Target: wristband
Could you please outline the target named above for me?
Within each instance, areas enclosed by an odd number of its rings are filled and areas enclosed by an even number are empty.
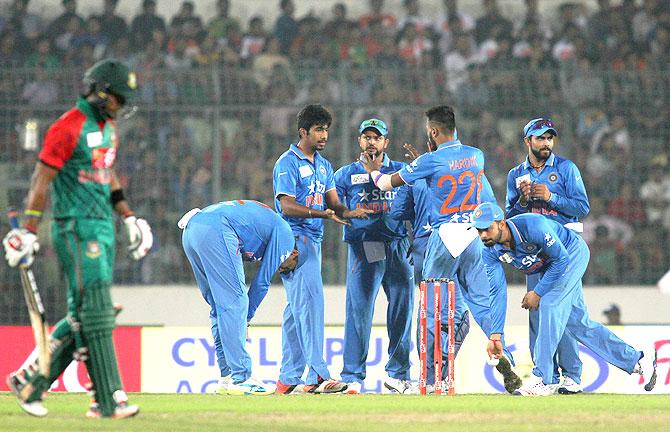
[[[373,182],[374,183],[376,187],[379,179],[383,174],[379,171],[375,170],[370,173],[371,178],[372,176]]]
[[[24,216],[29,217],[41,218],[43,214],[43,212],[38,210],[28,209],[24,211]]]
[[[113,206],[114,206],[121,201],[125,200],[123,189],[119,189],[111,191],[110,198],[112,205]]]

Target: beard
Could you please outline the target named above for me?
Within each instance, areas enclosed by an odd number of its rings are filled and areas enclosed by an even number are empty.
[[[431,152],[436,151],[438,146],[436,141],[431,137],[433,136],[428,135],[428,139],[427,144],[429,151]]]
[[[532,153],[538,161],[545,161],[550,157],[552,153],[552,149],[545,147],[544,148],[538,149],[531,148]]]

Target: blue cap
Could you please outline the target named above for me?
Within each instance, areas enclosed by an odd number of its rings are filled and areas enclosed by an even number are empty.
[[[388,130],[387,126],[384,121],[378,119],[372,118],[374,119],[368,119],[362,122],[359,128],[359,133],[363,133],[367,129],[373,129],[377,131],[381,135],[385,136],[388,134]]]
[[[499,221],[504,219],[504,212],[497,204],[490,202],[484,202],[476,207],[473,213],[472,226],[478,229],[488,229],[494,221]]]
[[[531,136],[540,136],[549,131],[553,133],[553,135],[558,136],[558,134],[553,122],[549,119],[540,118],[536,118],[528,122],[525,126],[523,130],[524,138]]]

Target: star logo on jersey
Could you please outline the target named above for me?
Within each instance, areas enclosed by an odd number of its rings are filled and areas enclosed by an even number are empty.
[[[356,194],[360,197],[361,197],[360,200],[361,202],[370,200],[369,199],[368,196],[371,194],[364,189],[360,192]]]
[[[549,233],[545,233],[544,237],[546,244],[547,247],[551,247],[555,242],[556,241]]]
[[[422,226],[422,230],[423,228],[426,232],[430,232],[432,231],[432,227],[429,221],[428,223],[427,221],[426,225]]]
[[[316,186],[314,182],[312,182],[309,186],[308,188],[309,192],[309,194],[313,194],[315,191],[315,186]]]

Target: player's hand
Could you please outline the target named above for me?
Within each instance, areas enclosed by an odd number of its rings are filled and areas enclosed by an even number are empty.
[[[527,181],[523,181],[519,186],[520,196],[520,204],[525,207],[530,199],[532,190],[532,185],[531,183]]]
[[[325,209],[323,218],[325,219],[329,219],[335,222],[336,223],[343,225],[350,225],[350,222],[340,218],[336,215],[335,211],[331,209]]]
[[[127,216],[124,220],[129,239],[129,244],[128,249],[130,254],[133,259],[138,260],[147,255],[153,244],[153,235],[150,226],[146,220],[132,216]]]
[[[543,184],[536,183],[532,185],[530,196],[535,199],[546,201],[549,201],[551,194],[547,186]]]
[[[525,294],[522,300],[522,308],[529,310],[536,310],[539,308],[540,300],[540,296],[534,291],[530,291]]]
[[[362,152],[359,159],[365,168],[366,172],[370,173],[376,170],[380,170],[383,159],[382,157],[376,158],[372,155],[368,154],[367,152]]]
[[[39,249],[39,245],[36,235],[25,228],[12,229],[3,239],[3,244],[5,251],[5,257],[10,267],[15,267],[20,264],[22,268],[29,268],[34,260],[34,255]]]
[[[414,160],[420,156],[420,154],[416,148],[411,144],[407,143],[406,142],[403,146],[406,152],[404,156],[410,162],[414,161]]]
[[[501,356],[503,351],[502,344],[501,340],[489,340],[487,346],[487,353],[489,357],[489,360],[498,360]]]
[[[347,210],[343,212],[343,217],[346,219],[368,219],[370,214],[375,214],[376,212],[375,210],[362,208],[358,208],[353,210]]]

